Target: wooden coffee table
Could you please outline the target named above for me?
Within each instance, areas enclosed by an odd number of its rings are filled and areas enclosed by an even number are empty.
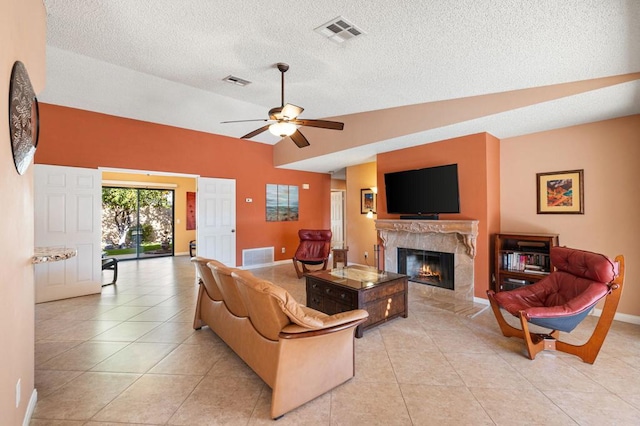
[[[407,319],[408,313],[408,283],[407,276],[379,270],[373,268],[354,265],[343,268],[306,273],[306,302],[307,306],[330,315],[355,309],[366,309],[369,314],[368,320],[356,328],[356,337],[360,338],[365,330],[389,320],[401,316]]]

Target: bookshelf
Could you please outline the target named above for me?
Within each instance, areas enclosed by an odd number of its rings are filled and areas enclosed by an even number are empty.
[[[549,256],[551,247],[558,246],[560,237],[556,234],[520,234],[502,233],[495,236],[495,282],[496,292],[509,290],[534,283],[548,275],[554,268]]]

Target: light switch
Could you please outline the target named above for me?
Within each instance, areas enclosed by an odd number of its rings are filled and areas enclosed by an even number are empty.
[[[305,184],[302,184],[302,189],[309,189],[310,187],[311,186],[307,183],[303,183]]]

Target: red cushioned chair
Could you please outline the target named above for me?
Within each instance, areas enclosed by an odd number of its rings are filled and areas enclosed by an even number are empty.
[[[310,272],[306,265],[323,265],[321,269],[326,271],[330,252],[330,246],[332,235],[331,230],[318,230],[302,229],[298,232],[300,243],[292,260],[297,274],[298,278],[302,278],[304,273]],[[300,269],[299,264],[301,265],[302,271]]]
[[[613,320],[622,291],[624,280],[624,258],[621,254],[613,261],[603,255],[565,247],[552,247],[551,252],[551,263],[558,269],[536,283],[512,290],[496,293],[490,290],[487,293],[492,309],[504,336],[523,338],[526,343],[529,358],[534,359],[537,353],[545,349],[557,350],[576,355],[585,362],[593,364],[599,352]],[[559,340],[559,331],[570,332],[586,317],[594,306],[604,298],[605,302],[600,318],[589,340],[584,345],[573,345]],[[518,329],[508,324],[502,314],[500,308],[519,318],[522,328]],[[552,330],[548,333],[533,333],[529,331],[528,323]]]

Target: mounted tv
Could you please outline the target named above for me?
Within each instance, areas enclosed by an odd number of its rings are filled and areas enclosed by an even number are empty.
[[[413,219],[437,219],[440,213],[460,213],[459,193],[457,164],[439,166],[384,174],[385,181],[387,212],[393,214],[409,215],[400,218]]]

